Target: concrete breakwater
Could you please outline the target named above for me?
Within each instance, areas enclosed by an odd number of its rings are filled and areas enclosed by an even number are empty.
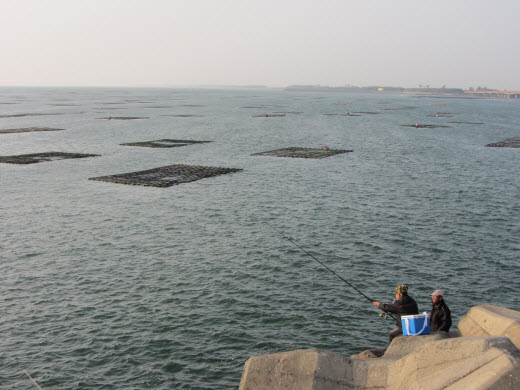
[[[421,336],[395,338],[387,349],[371,349],[349,357],[317,349],[300,350],[252,357],[245,363],[240,390],[259,389],[337,390],[354,389],[496,389],[511,390],[520,388],[520,312],[497,306],[484,305],[471,308],[458,324],[458,331],[448,333],[442,332]]]

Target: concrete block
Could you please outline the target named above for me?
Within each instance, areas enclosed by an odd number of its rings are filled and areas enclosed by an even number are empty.
[[[316,368],[318,357],[320,351],[315,349],[308,349],[274,354],[270,354],[252,357],[246,362],[243,373],[239,389],[244,390],[293,389],[312,390],[314,381],[314,373]]]
[[[444,339],[450,337],[447,332],[434,332],[429,335],[413,336],[400,336],[393,339],[382,358],[391,359],[399,359],[409,354],[414,351],[418,347],[431,342]]]
[[[389,369],[387,389],[450,389],[467,388],[475,389],[479,388],[488,389],[499,388],[505,390],[517,389],[520,377],[520,352],[507,337],[484,337],[468,337],[440,340],[422,345],[408,355],[394,363]]]
[[[520,349],[520,312],[502,307],[490,305],[482,305],[471,308],[465,316],[460,321],[458,325],[459,330],[462,336],[475,336],[479,335],[488,336],[506,336]]]
[[[240,386],[241,390],[259,389],[336,390],[354,389],[359,390],[389,389],[387,390],[484,389],[517,390],[520,386],[520,349],[513,343],[520,338],[520,313],[496,306],[486,305],[472,308],[459,324],[460,336],[458,332],[440,332],[429,335],[412,337],[398,337],[394,339],[382,357],[377,358],[374,351],[380,354],[382,350],[369,350],[348,358],[338,354],[316,349],[303,350],[252,357],[246,362]],[[468,336],[468,334],[485,334],[481,336]],[[488,336],[492,333],[501,333],[496,336]]]
[[[375,362],[370,364],[366,361],[351,359],[339,354],[316,349],[308,349],[275,354],[256,356],[249,359],[245,365],[239,390],[275,390],[279,389],[312,390],[377,389],[383,388],[386,384],[387,364],[383,362]]]
[[[372,349],[368,349],[363,351],[358,354],[350,356],[351,359],[359,359],[364,360],[378,358],[382,357],[386,351],[386,349],[380,348],[374,348]]]

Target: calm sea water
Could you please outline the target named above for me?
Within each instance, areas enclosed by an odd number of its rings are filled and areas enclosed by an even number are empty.
[[[473,305],[494,304],[520,310],[520,190],[518,149],[487,148],[483,145],[520,135],[520,101],[473,100],[390,95],[300,93],[269,90],[93,89],[1,88],[0,114],[53,113],[61,115],[0,118],[0,129],[43,126],[62,128],[66,131],[0,135],[0,156],[53,151],[101,154],[97,157],[26,165],[0,164],[1,262],[0,285],[0,389],[34,389],[22,370],[27,370],[43,389],[237,389],[244,363],[252,355],[315,347],[350,355],[370,347],[385,347],[392,320],[382,320],[369,302],[261,221],[267,221],[375,300],[388,301],[396,284],[407,283],[422,312],[430,309],[429,292],[443,288],[456,323]],[[89,181],[93,177],[143,170],[173,164],[190,164],[244,169],[240,172],[167,188],[144,187]],[[289,146],[324,147],[355,152],[318,160],[251,156],[251,154]],[[165,138],[215,141],[211,143],[168,149],[128,147],[119,144]],[[124,121],[96,119],[108,116],[148,116],[144,119]],[[420,129],[401,126],[415,123],[444,125],[448,128]],[[332,115],[360,111],[378,113],[347,117]],[[257,118],[253,115],[289,112],[283,117]],[[452,117],[429,117],[438,113],[453,113]],[[480,125],[446,123],[451,121],[484,123]],[[197,115],[192,117],[172,117],[166,115]]]

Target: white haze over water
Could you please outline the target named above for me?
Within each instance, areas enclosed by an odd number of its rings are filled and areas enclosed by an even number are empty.
[[[188,1],[172,0],[101,0],[81,1],[59,0],[1,0],[0,29],[2,56],[0,63],[0,85],[66,86],[163,86],[198,85],[263,85],[278,87],[295,84],[347,85],[381,85],[411,87],[422,85],[468,88],[478,86],[501,89],[520,90],[520,55],[518,51],[520,2],[512,0],[484,1],[441,0],[436,2],[417,0],[388,1],[384,0],[353,1],[193,0]]]

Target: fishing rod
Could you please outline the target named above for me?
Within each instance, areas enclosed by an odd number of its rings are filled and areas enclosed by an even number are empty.
[[[263,220],[260,221],[264,223],[287,240],[313,259],[344,282],[356,291],[370,302],[374,302],[374,300],[369,297],[349,282],[330,268],[325,264],[310,253],[302,247],[297,243],[275,228],[267,222]],[[385,319],[388,314],[391,318],[395,319],[392,314],[385,312]],[[382,317],[384,315],[379,315]]]

